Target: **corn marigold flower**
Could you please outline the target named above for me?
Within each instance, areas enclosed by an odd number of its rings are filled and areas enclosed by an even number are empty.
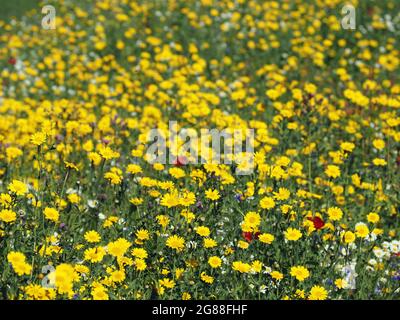
[[[43,144],[46,140],[46,134],[42,132],[36,132],[38,133],[34,133],[30,138],[31,142],[35,145],[39,146]]]
[[[301,282],[308,278],[310,274],[307,268],[306,268],[302,266],[292,266],[290,270],[290,275],[294,277],[299,281]]]
[[[369,229],[367,225],[363,223],[357,223],[355,227],[355,233],[357,237],[361,238],[365,238],[367,237],[369,233]]]
[[[28,192],[28,188],[26,184],[18,180],[13,180],[8,186],[8,190],[9,190],[19,196],[21,196],[27,193]]]
[[[205,282],[205,283],[212,284],[214,282],[214,278],[213,277],[208,275],[204,272],[202,272],[200,276],[201,280]]]
[[[328,177],[335,178],[340,177],[341,172],[339,167],[335,165],[328,165],[325,171],[325,173]]]
[[[213,256],[208,259],[208,261],[209,265],[213,268],[219,268],[221,266],[222,262],[221,258],[220,258],[216,256]]]
[[[258,239],[262,242],[267,244],[271,244],[274,241],[275,237],[271,234],[267,233],[263,233],[259,235]]]
[[[0,211],[0,220],[6,222],[6,223],[10,223],[16,221],[16,213],[14,211],[6,209],[4,209]]]
[[[196,228],[196,233],[201,236],[204,237],[208,237],[210,234],[210,229],[208,227],[202,226],[200,226]]]
[[[59,220],[59,212],[54,208],[46,207],[43,212],[46,219],[51,220],[49,221],[58,222]]]
[[[131,243],[125,239],[124,238],[120,238],[113,242],[110,242],[107,246],[107,250],[110,255],[117,257],[122,257],[126,252],[131,245]]]
[[[271,209],[275,207],[275,202],[272,197],[265,197],[260,200],[260,204],[261,208],[266,209]]]
[[[325,288],[321,286],[316,285],[312,287],[308,298],[310,299],[308,300],[326,300],[327,296],[328,298],[328,293],[326,289]]]
[[[367,216],[368,223],[369,222],[375,224],[379,222],[380,218],[378,214],[374,212],[370,212]]]
[[[327,213],[329,217],[329,219],[333,221],[337,221],[341,219],[343,217],[343,213],[341,209],[337,207],[332,207],[328,209]]]
[[[289,241],[295,241],[299,240],[302,236],[302,233],[297,229],[289,227],[284,233],[285,239]]]
[[[243,263],[242,261],[234,261],[232,264],[232,269],[241,273],[246,273],[250,272],[251,268],[251,265],[247,263]]]
[[[185,241],[183,238],[176,235],[172,235],[174,236],[171,236],[167,239],[166,244],[169,247],[176,250],[178,252],[182,251],[184,247]]]
[[[350,231],[346,231],[343,236],[343,241],[347,244],[353,243],[354,242],[356,237],[354,233]]]
[[[206,197],[206,198],[214,201],[219,199],[220,198],[220,194],[219,194],[218,190],[215,190],[209,189],[205,191]]]
[[[278,281],[283,279],[284,277],[284,276],[281,272],[277,271],[274,271],[270,272],[270,275],[273,279]]]
[[[89,243],[98,243],[101,239],[101,238],[98,232],[94,230],[89,230],[91,231],[87,231],[84,235],[85,240]]]

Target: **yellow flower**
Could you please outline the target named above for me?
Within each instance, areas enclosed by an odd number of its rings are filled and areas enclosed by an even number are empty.
[[[59,212],[54,208],[46,207],[44,210],[44,214],[46,218],[46,219],[50,220],[54,222],[58,222],[59,218]]]
[[[379,222],[380,218],[378,214],[374,212],[372,212],[368,214],[367,217],[368,222],[375,224],[378,222]]]
[[[278,281],[283,279],[283,277],[284,277],[282,273],[278,271],[272,271],[270,274],[273,279],[278,280]]]
[[[328,209],[327,213],[329,217],[329,219],[333,221],[337,221],[341,219],[343,215],[343,213],[341,209],[337,207],[332,207]]]
[[[262,262],[258,260],[254,260],[251,265],[251,271],[256,273],[260,273],[262,270],[263,264]]]
[[[104,178],[110,181],[111,183],[112,184],[117,185],[121,183],[122,181],[122,177],[117,174],[113,172],[108,172],[104,174]]]
[[[185,291],[182,295],[182,300],[190,300],[191,298],[191,297],[190,293],[186,292]]]
[[[12,266],[14,270],[19,276],[28,275],[31,273],[32,269],[31,265],[27,263],[23,262],[21,263],[16,263],[12,265]]]
[[[140,166],[136,164],[129,164],[127,167],[126,171],[129,173],[134,174],[142,172],[142,170]]]
[[[205,282],[205,283],[212,284],[214,282],[214,278],[213,277],[208,275],[204,272],[202,272],[200,276],[201,280]]]
[[[363,223],[357,223],[355,227],[355,232],[357,237],[362,238],[364,238],[368,236],[369,232],[369,230],[368,226]]]
[[[0,196],[0,204],[5,208],[10,208],[12,204],[12,197],[7,193],[1,193]]]
[[[164,215],[157,215],[156,218],[158,222],[161,226],[165,228],[168,224],[170,220],[168,216]]]
[[[133,256],[137,258],[144,259],[148,257],[148,254],[146,250],[142,248],[133,248],[131,251],[131,253]]]
[[[7,261],[12,264],[16,264],[21,263],[26,261],[26,258],[24,254],[20,252],[12,251],[8,253],[7,257]]]
[[[241,273],[248,273],[251,269],[251,265],[247,263],[244,263],[240,261],[234,261],[232,265],[232,269]]]
[[[42,132],[36,132],[38,133],[34,133],[30,138],[31,143],[38,146],[42,145],[46,140],[46,134]]]
[[[355,147],[355,145],[353,143],[349,142],[344,142],[340,144],[340,147],[343,151],[352,152]]]
[[[205,248],[213,248],[213,247],[217,246],[217,242],[213,239],[209,238],[204,238],[204,244],[203,244]]]
[[[261,222],[261,217],[258,213],[254,212],[249,212],[245,215],[244,219],[244,223],[254,230],[256,230],[260,224]]]
[[[274,196],[276,200],[286,200],[290,197],[290,193],[291,194],[289,190],[285,188],[279,188],[278,192],[274,192]]]
[[[328,165],[325,171],[326,175],[329,177],[336,178],[340,176],[341,172],[339,167],[335,165]]]
[[[64,161],[64,163],[66,166],[66,168],[70,169],[74,169],[75,171],[79,171],[79,168],[74,164],[70,162]]]
[[[93,298],[93,300],[109,300],[109,296],[108,296],[106,288],[102,287],[98,287],[94,288],[91,292],[91,294]]]
[[[171,236],[167,239],[166,244],[169,247],[176,250],[178,252],[182,251],[184,247],[185,242],[183,238],[176,235],[172,235],[174,236]]]
[[[260,204],[261,208],[266,209],[271,209],[275,207],[275,202],[272,197],[265,197],[260,200]]]
[[[179,200],[178,195],[175,192],[171,193],[166,193],[162,198],[160,202],[161,205],[169,208],[180,205],[179,204]]]
[[[339,278],[340,279],[336,279],[334,283],[335,283],[335,286],[339,289],[343,289],[347,288],[348,284],[346,280]]]
[[[126,276],[124,270],[116,270],[111,273],[110,277],[113,282],[118,282],[116,283],[123,282],[125,280]]]
[[[267,233],[264,233],[259,235],[259,240],[264,243],[269,244],[270,244],[274,241],[275,237],[271,234]]]
[[[100,241],[101,239],[101,238],[98,232],[94,230],[90,230],[92,231],[87,231],[84,235],[85,240],[90,243],[96,243]]]
[[[136,232],[136,236],[139,241],[144,241],[149,239],[150,237],[149,233],[148,231],[144,229],[141,229]]]
[[[88,261],[92,263],[97,263],[102,261],[106,253],[105,249],[102,247],[97,247],[93,248],[90,248],[85,250],[84,255],[84,260]]]
[[[310,300],[324,300],[327,298],[328,294],[328,293],[325,288],[324,288],[320,286],[316,285],[311,288],[311,289],[309,297]]]
[[[113,242],[111,242],[107,245],[108,253],[113,256],[118,257],[122,257],[126,252],[131,245],[131,243],[125,239],[124,238],[120,238]]]
[[[343,239],[346,244],[349,244],[354,242],[356,237],[354,233],[350,231],[346,231],[344,234]]]
[[[142,198],[138,198],[137,197],[129,199],[129,202],[136,206],[137,206],[143,203],[143,199]]]
[[[5,222],[8,223],[14,222],[16,219],[16,213],[13,211],[6,209],[4,209],[0,211],[0,220]]]
[[[109,160],[114,158],[118,158],[120,155],[119,153],[114,151],[109,147],[105,147],[101,146],[103,147],[99,148],[99,153],[105,160]]]
[[[385,144],[384,140],[380,139],[374,139],[372,143],[373,143],[373,145],[376,149],[381,150],[385,148]]]
[[[6,153],[7,159],[9,162],[16,158],[21,156],[23,153],[21,149],[13,147],[9,147],[6,149]]]
[[[68,195],[68,199],[71,203],[75,204],[79,203],[80,199],[81,199],[79,195],[75,193],[70,194]]]
[[[136,258],[134,262],[136,270],[141,271],[145,270],[147,267],[147,265],[144,259],[138,258]]]
[[[373,159],[373,164],[376,166],[383,166],[387,165],[387,163],[385,159],[378,158],[374,158],[376,159]]]
[[[76,274],[72,265],[63,263],[64,264],[61,264],[56,267],[54,272],[49,275],[50,283],[56,286],[58,293],[63,294],[71,294],[73,291],[73,283],[75,279],[75,274]]]
[[[164,279],[160,279],[159,281],[159,285],[169,289],[172,289],[175,285],[175,281],[171,279],[165,278]]]
[[[196,228],[196,233],[201,236],[204,237],[208,237],[210,235],[210,231],[208,227],[202,226],[200,226]]]
[[[26,184],[18,180],[13,180],[8,186],[8,190],[9,190],[19,196],[23,195],[28,192],[28,188]]]
[[[310,276],[308,269],[302,266],[293,266],[290,271],[290,275],[294,277],[299,281],[301,282]]]
[[[215,190],[209,189],[205,191],[206,197],[207,198],[211,200],[218,200],[220,197],[218,190]]]
[[[245,241],[240,240],[239,242],[238,240],[238,247],[242,249],[247,249],[249,247],[249,243]]]
[[[208,261],[209,265],[213,268],[217,268],[221,266],[222,262],[222,261],[219,257],[215,256],[213,256],[208,259]]]
[[[170,168],[169,170],[169,174],[175,178],[178,179],[185,177],[185,171],[179,168]]]
[[[295,241],[299,240],[302,236],[302,233],[297,229],[289,227],[284,233],[286,239],[290,241]]]

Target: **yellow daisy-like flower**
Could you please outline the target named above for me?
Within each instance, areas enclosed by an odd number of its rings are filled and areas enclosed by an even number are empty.
[[[201,236],[204,237],[208,237],[210,234],[210,229],[208,227],[202,226],[200,226],[196,228],[196,233]]]
[[[321,286],[316,285],[312,287],[308,298],[310,299],[308,300],[326,300],[328,296],[328,293],[326,289]]]
[[[94,230],[90,230],[92,231],[87,231],[84,235],[85,240],[90,243],[98,243],[101,239],[101,238],[98,232]]]
[[[28,192],[28,186],[24,183],[18,180],[13,180],[8,186],[8,190],[9,190],[19,196],[21,196]]]
[[[176,235],[172,235],[174,236],[171,236],[167,239],[166,244],[169,247],[176,250],[178,252],[182,251],[184,247],[185,241],[183,238]]]
[[[267,244],[271,244],[274,240],[275,238],[272,234],[266,233],[262,233],[264,234],[260,234],[258,239],[262,242]]]
[[[206,190],[205,194],[207,199],[214,200],[218,200],[220,198],[220,194],[219,194],[218,190],[215,190],[209,189],[207,190]]]
[[[30,140],[32,144],[39,146],[43,144],[46,140],[46,134],[42,132],[38,132],[31,135]]]
[[[299,240],[302,236],[302,234],[300,230],[293,228],[289,227],[284,233],[285,239],[289,241],[295,241]]]
[[[46,207],[44,210],[44,212],[45,218],[54,222],[58,222],[59,218],[59,212],[54,208]]]
[[[275,202],[273,198],[271,197],[265,197],[260,200],[260,204],[261,208],[266,209],[271,209],[275,207]]]
[[[14,211],[6,209],[4,209],[0,211],[0,220],[5,222],[8,223],[14,222],[16,219],[16,213]]]
[[[337,207],[332,207],[328,209],[327,213],[329,217],[329,219],[333,221],[337,221],[341,219],[343,217],[343,213],[341,209]]]
[[[213,268],[219,268],[221,266],[222,262],[221,258],[220,258],[216,256],[213,256],[208,259],[208,261],[209,265]]]
[[[339,177],[341,174],[340,168],[338,166],[334,165],[328,165],[325,171],[325,173],[328,177],[335,178]]]
[[[293,266],[290,271],[290,275],[294,277],[299,281],[301,282],[308,278],[310,274],[307,268],[306,268],[302,266]]]

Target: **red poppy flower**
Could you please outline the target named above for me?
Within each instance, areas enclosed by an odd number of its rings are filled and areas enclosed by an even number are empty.
[[[179,167],[187,164],[187,158],[184,156],[178,156],[174,163],[174,165]]]
[[[317,217],[312,217],[314,218],[309,217],[308,220],[312,221],[315,229],[320,230],[318,229],[322,229],[325,224],[323,220],[321,218]]]
[[[14,57],[10,57],[8,61],[9,64],[14,65],[16,64],[16,59]]]
[[[254,239],[258,239],[258,238],[260,234],[260,232],[252,233],[254,232],[243,232],[242,235],[245,239],[246,241],[250,242],[254,240]]]

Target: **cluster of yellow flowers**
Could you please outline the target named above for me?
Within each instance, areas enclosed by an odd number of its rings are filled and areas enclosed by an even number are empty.
[[[400,188],[400,78],[399,21],[390,15],[400,9],[398,0],[376,2],[352,1],[363,21],[354,31],[341,28],[341,9],[347,1],[337,0],[242,0],[90,1],[65,0],[57,3],[56,30],[39,29],[40,11],[28,13],[21,23],[0,20],[0,271],[0,291],[5,299],[240,299],[346,299],[399,298],[400,260],[399,222]],[[208,153],[207,160],[216,155],[211,146],[171,133],[170,122],[175,132],[184,129],[199,134],[204,128],[228,132],[254,130],[253,151],[223,157],[223,163],[194,162],[187,146],[199,154]],[[155,129],[166,140],[166,153],[175,160],[150,162],[148,135]],[[254,159],[254,172],[238,176],[235,170],[248,168],[250,158]]]

